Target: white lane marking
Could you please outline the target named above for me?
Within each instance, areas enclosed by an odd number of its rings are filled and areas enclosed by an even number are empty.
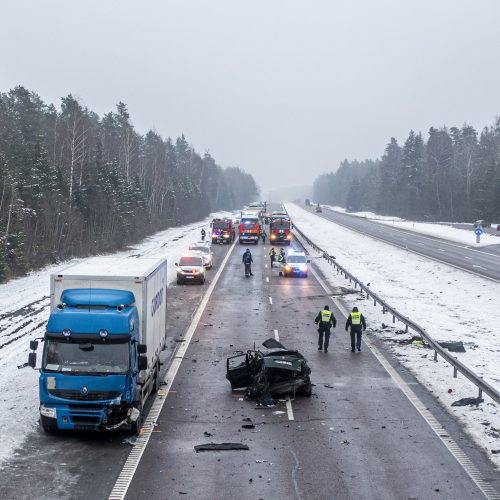
[[[287,414],[289,420],[292,421],[294,420],[294,416],[291,402],[290,397],[291,396],[287,396],[286,402]]]
[[[266,282],[270,283],[269,282],[269,277],[266,277]]]
[[[431,428],[473,481],[488,499],[498,499],[500,497],[496,491],[485,479],[481,473],[465,454],[452,438],[448,436],[447,432],[427,408],[419,399],[409,386],[389,363],[372,343],[366,334],[363,339],[364,343],[368,346],[380,363],[394,380],[411,403],[426,421]],[[312,272],[332,301],[339,309],[343,315],[347,317],[348,313],[344,305],[333,297],[329,288],[315,270],[311,267]]]
[[[279,337],[278,330],[276,329],[274,329],[274,334],[275,338],[279,343]]]
[[[472,260],[472,257],[464,256],[464,258],[468,260]]]
[[[265,267],[266,269],[268,267],[266,262]]]
[[[441,248],[438,248],[438,250],[442,252],[446,252],[447,251]]]
[[[269,302],[272,306],[273,302],[272,297],[269,297]]]
[[[488,269],[479,265],[474,265],[471,267],[480,269],[484,270],[486,270]]]
[[[130,485],[150,438],[161,411],[174,381],[179,368],[189,346],[190,342],[213,291],[223,271],[236,244],[236,241],[230,248],[220,266],[197,309],[192,321],[184,337],[185,342],[180,343],[164,379],[165,385],[162,389],[165,394],[163,398],[156,397],[144,422],[143,428],[143,432],[137,439],[117,479],[109,496],[109,500],[124,500]]]
[[[418,245],[421,246],[426,246],[424,244],[419,242]]]

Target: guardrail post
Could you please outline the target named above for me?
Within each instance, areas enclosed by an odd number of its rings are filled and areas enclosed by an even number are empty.
[[[374,300],[374,306],[378,305],[377,304],[375,297]]]
[[[405,333],[408,333],[408,326],[406,323],[405,328]]]
[[[453,373],[453,377],[456,378],[457,378],[457,368],[458,367],[454,366]]]
[[[483,389],[479,388],[478,395],[478,400],[482,399],[482,390]]]
[[[397,322],[396,321],[396,319],[394,315],[393,316],[393,323]]]
[[[436,350],[434,352],[434,361],[437,362],[438,360],[437,354],[438,356],[438,354]]]
[[[386,312],[385,306],[383,306],[383,310],[382,311],[384,315]]]

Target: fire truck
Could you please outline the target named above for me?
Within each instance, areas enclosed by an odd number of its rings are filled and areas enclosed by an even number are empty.
[[[270,223],[270,230],[269,237],[271,243],[283,243],[289,246],[292,238],[291,229],[291,222],[289,218],[273,218]]]
[[[211,236],[213,243],[231,243],[232,237],[232,219],[214,219],[211,224],[212,229]]]
[[[259,214],[250,212],[242,212],[241,217],[241,221],[239,227],[239,241],[241,245],[245,242],[253,242],[254,244],[258,244],[261,231]]]

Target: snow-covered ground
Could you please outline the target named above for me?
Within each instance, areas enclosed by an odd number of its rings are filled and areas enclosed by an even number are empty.
[[[17,366],[27,361],[30,340],[43,335],[49,312],[49,285],[50,275],[56,271],[83,259],[74,259],[57,265],[48,266],[25,277],[0,285],[0,463],[12,454],[30,431],[37,427],[38,413],[38,372],[28,368],[17,370]],[[192,242],[199,240],[202,226],[209,234],[209,224],[214,217],[229,217],[229,213],[222,212],[209,215],[205,220],[196,223],[159,232],[147,238],[140,243],[124,251],[112,255],[119,257],[133,257],[142,256],[168,258],[168,282],[172,283],[176,277],[175,263],[180,255]]]
[[[476,243],[476,234],[470,230],[456,228],[442,223],[428,223],[411,221],[391,216],[383,216],[370,212],[358,212],[348,213],[345,208],[336,206],[323,205],[324,207],[334,211],[372,220],[375,222],[436,237],[463,244],[471,247],[486,246],[494,244],[500,244],[500,237],[485,233],[481,234],[480,243]]]
[[[496,388],[500,388],[500,310],[499,306],[500,286],[490,281],[433,261],[359,234],[315,215],[289,202],[286,208],[296,226],[313,241],[331,255],[350,272],[402,313],[423,327],[436,340],[462,340],[467,352],[456,354],[462,362]],[[490,453],[500,448],[500,408],[485,395],[485,402],[478,407],[450,407],[451,403],[464,397],[477,397],[477,389],[463,377],[453,378],[452,368],[440,358],[437,364],[433,360],[433,352],[425,347],[399,344],[400,340],[408,339],[412,334],[404,334],[404,325],[392,325],[392,317],[387,314],[383,315],[379,306],[375,307],[372,300],[367,301],[357,292],[342,297],[348,307],[358,306],[367,319],[369,333],[385,340],[401,363],[408,367],[423,384],[430,389],[448,410],[458,417],[477,442],[487,450],[492,460],[500,467],[500,455]],[[328,278],[331,285],[349,287],[348,281],[341,277],[323,258],[313,259]],[[383,323],[390,326],[382,329]]]

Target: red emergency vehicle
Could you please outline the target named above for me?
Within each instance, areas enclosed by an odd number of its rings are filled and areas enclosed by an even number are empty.
[[[224,243],[231,243],[232,239],[232,219],[214,219],[211,224],[212,230],[211,238],[213,243],[219,242]]]
[[[253,242],[254,244],[258,244],[261,230],[259,217],[256,215],[242,215],[241,221],[239,227],[239,241],[241,245],[245,242]]]
[[[271,243],[282,243],[289,246],[292,238],[291,229],[291,222],[289,218],[273,218],[270,223],[270,232],[269,237]]]

